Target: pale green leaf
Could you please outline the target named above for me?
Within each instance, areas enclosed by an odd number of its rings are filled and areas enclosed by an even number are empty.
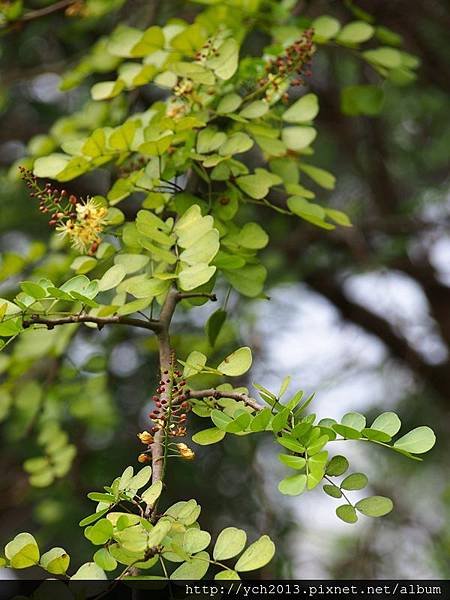
[[[319,109],[318,99],[316,95],[310,92],[298,100],[283,113],[282,118],[285,121],[289,123],[303,123],[311,121],[317,116]]]
[[[252,354],[249,347],[242,347],[227,356],[218,366],[216,369],[225,375],[232,376],[239,376],[247,372],[250,368],[252,364]]]
[[[355,506],[358,511],[367,516],[372,517],[380,517],[385,515],[392,511],[393,507],[393,503],[391,499],[381,496],[373,496],[361,500],[357,502]]]
[[[394,444],[394,448],[408,452],[412,454],[421,454],[429,451],[434,446],[436,439],[434,432],[428,426],[422,426],[414,429],[397,440]]]
[[[255,570],[263,567],[270,562],[274,555],[275,551],[275,546],[271,539],[267,535],[263,535],[255,542],[248,547],[235,565],[235,570],[243,572]]]
[[[44,569],[50,573],[55,574],[62,574],[66,573],[70,563],[70,557],[63,548],[55,547],[50,550],[42,555],[40,560],[40,564]]]
[[[217,538],[213,552],[213,556],[215,560],[226,560],[237,556],[244,548],[247,540],[247,536],[244,530],[233,527],[228,527],[221,531]]]

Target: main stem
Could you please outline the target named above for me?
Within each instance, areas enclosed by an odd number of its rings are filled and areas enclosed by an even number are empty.
[[[159,358],[161,377],[162,379],[165,371],[171,372],[170,324],[179,298],[177,290],[173,287],[169,292],[160,313],[159,324],[159,330],[157,334],[159,345]],[[163,480],[165,467],[165,458],[164,454],[165,444],[165,431],[161,429],[156,432],[154,437],[154,441],[151,446],[152,454],[152,483]],[[166,386],[165,390],[161,395],[161,399],[170,403],[170,394],[171,386]]]

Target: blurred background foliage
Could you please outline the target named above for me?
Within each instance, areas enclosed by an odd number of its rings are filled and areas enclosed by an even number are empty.
[[[317,412],[338,418],[349,408],[376,413],[380,408],[396,410],[408,428],[425,423],[435,429],[439,443],[420,467],[396,457],[382,455],[368,466],[374,492],[394,497],[398,508],[381,522],[363,522],[354,527],[334,522],[334,507],[316,498],[285,500],[272,492],[277,466],[268,447],[249,438],[234,438],[200,452],[196,462],[172,469],[169,477],[167,502],[195,496],[203,508],[203,527],[213,532],[231,524],[248,529],[251,536],[266,530],[277,543],[279,553],[264,575],[279,578],[299,577],[380,578],[450,577],[450,498],[448,457],[450,378],[450,217],[448,163],[450,77],[448,71],[450,8],[444,0],[421,2],[369,0],[358,1],[305,0],[292,4],[293,24],[327,13],[344,21],[357,17],[385,26],[384,36],[399,34],[405,49],[420,58],[417,80],[400,86],[385,82],[377,101],[381,112],[377,117],[361,114],[342,90],[345,86],[373,82],[374,72],[345,49],[324,46],[315,58],[309,88],[321,98],[315,161],[337,175],[337,189],[319,199],[349,214],[355,227],[328,232],[272,212],[269,220],[260,207],[249,210],[250,220],[260,220],[273,239],[264,259],[269,269],[270,301],[239,302],[233,297],[233,321],[223,338],[251,342],[257,353],[252,379],[268,387],[287,374],[308,391],[318,390]],[[135,464],[140,447],[135,433],[145,428],[157,372],[154,339],[114,327],[110,331],[78,333],[64,355],[58,352],[58,336],[72,336],[70,327],[34,340],[28,335],[10,351],[20,358],[15,367],[27,386],[2,427],[0,498],[2,539],[9,539],[15,531],[32,530],[47,546],[64,542],[74,558],[89,546],[76,524],[89,510],[86,492],[101,488],[128,464]],[[88,97],[92,76],[78,88],[64,93],[58,90],[64,71],[78,63],[88,48],[121,21],[136,26],[163,23],[174,16],[191,20],[199,6],[179,0],[93,0],[71,4],[73,15],[59,11],[2,29],[0,41],[0,251],[0,290],[2,297],[19,281],[15,274],[43,255],[49,232],[11,166],[26,154],[29,141],[46,151],[44,135],[57,117],[75,112]],[[22,463],[39,452],[57,435],[69,460],[73,443],[78,452],[68,474],[46,487],[31,487]],[[204,311],[176,320],[174,344],[182,353],[204,342]],[[50,431],[47,440],[37,437],[33,424],[42,408],[59,414],[65,432]],[[70,183],[70,189],[81,194],[103,193],[103,178],[90,175]],[[42,269],[58,278],[70,267],[57,253]],[[7,392],[0,392],[0,416],[4,421],[11,407]],[[268,41],[252,37],[246,44],[246,52],[256,52]],[[29,10],[44,11],[52,2],[28,1]],[[364,466],[366,458],[358,447],[354,454],[355,467]],[[4,11],[18,9],[18,2],[0,2]],[[155,99],[155,89],[143,92],[142,103]],[[8,353],[0,354],[0,372],[7,367]],[[105,73],[115,65],[100,65]]]

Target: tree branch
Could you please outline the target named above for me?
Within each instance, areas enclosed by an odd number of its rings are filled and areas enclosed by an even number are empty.
[[[303,278],[303,282],[328,299],[341,312],[342,316],[352,322],[378,337],[387,347],[394,357],[398,358],[420,377],[424,378],[435,391],[446,400],[448,396],[448,391],[450,384],[450,371],[448,362],[436,365],[427,363],[419,352],[414,349],[402,335],[395,331],[394,327],[385,319],[377,315],[368,309],[347,297],[330,272],[324,270],[321,274],[309,275]]]
[[[16,22],[26,22],[44,17],[50,14],[64,10],[77,3],[80,0],[62,0],[43,8],[30,11],[23,14]]]
[[[222,390],[218,390],[214,388],[201,390],[186,390],[185,394],[188,400],[189,398],[203,399],[209,397],[217,399],[224,398],[231,398],[235,400],[240,401],[257,411],[260,411],[264,408],[252,398],[244,393]]]
[[[178,292],[177,295],[177,301],[180,301],[184,299],[197,298],[204,298],[208,299],[213,302],[217,302],[217,297],[215,294],[209,293],[198,293],[182,292]]]
[[[147,321],[140,319],[115,315],[110,317],[97,317],[89,315],[79,315],[69,315],[64,317],[54,318],[49,318],[38,315],[32,315],[27,319],[23,319],[23,327],[28,328],[36,324],[44,324],[48,329],[52,329],[56,326],[60,325],[78,323],[92,323],[97,325],[100,330],[103,326],[112,324],[125,325],[141,328],[155,332],[160,332],[160,325],[159,321],[151,320]]]

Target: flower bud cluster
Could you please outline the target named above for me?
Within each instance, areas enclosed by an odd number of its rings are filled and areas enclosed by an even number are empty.
[[[266,98],[269,102],[284,83],[288,80],[290,85],[297,86],[304,84],[304,76],[309,76],[312,74],[311,67],[311,60],[315,51],[315,47],[312,40],[314,29],[308,29],[303,32],[302,37],[286,48],[284,54],[270,60],[265,67],[266,74],[258,81],[259,87],[266,88]]]
[[[106,225],[107,208],[99,204],[92,198],[82,199],[64,189],[60,190],[48,182],[43,186],[39,183],[38,178],[30,171],[20,166],[21,176],[29,189],[31,197],[36,198],[39,202],[39,211],[50,216],[49,225],[55,228],[61,236],[68,238],[72,246],[81,252],[95,253],[101,241],[100,234]]]
[[[152,398],[154,404],[154,408],[149,414],[150,419],[153,421],[153,425],[149,431],[144,431],[136,435],[142,443],[147,446],[147,451],[139,455],[138,462],[149,462],[151,459],[151,446],[154,441],[154,437],[157,432],[162,430],[166,433],[168,438],[184,437],[187,433],[186,428],[187,414],[190,409],[190,404],[188,400],[188,391],[186,388],[186,381],[182,378],[182,374],[179,371],[170,369],[163,372],[161,379],[156,390],[156,394]],[[175,445],[180,456],[188,461],[194,458],[194,452],[184,444],[180,443]]]
[[[152,398],[156,406],[148,416],[153,420],[154,424],[151,430],[152,435],[161,429],[166,429],[168,424],[169,430],[169,435],[175,437],[181,437],[186,435],[186,429],[185,425],[187,418],[187,413],[190,409],[190,403],[188,402],[185,390],[186,382],[181,376],[180,371],[174,371],[172,377],[169,371],[164,371],[163,376],[160,381],[156,393]]]
[[[210,58],[219,56],[219,51],[217,47],[217,40],[212,40],[214,39],[209,38],[204,44],[196,53],[194,57],[196,62],[203,64]]]

